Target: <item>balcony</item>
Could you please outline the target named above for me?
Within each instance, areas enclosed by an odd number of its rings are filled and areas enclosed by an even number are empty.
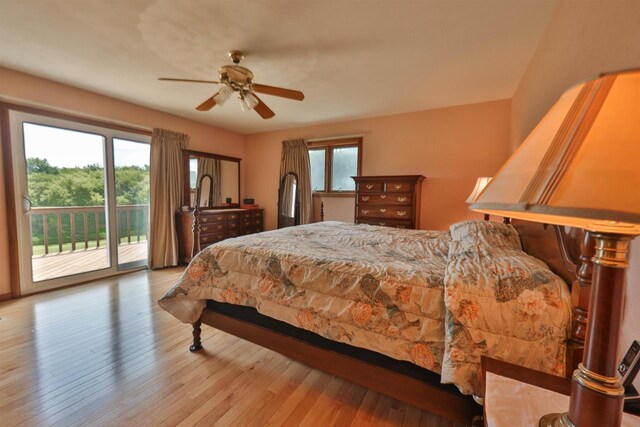
[[[106,242],[105,210],[103,206],[81,206],[79,207],[53,207],[33,208],[31,212],[32,234],[32,261],[33,281],[35,282],[108,268],[110,264]],[[123,205],[117,207],[118,225],[118,265],[130,265],[147,259],[148,205]]]

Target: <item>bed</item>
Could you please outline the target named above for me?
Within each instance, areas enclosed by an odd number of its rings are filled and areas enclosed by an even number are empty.
[[[525,223],[516,226],[484,221],[466,221],[452,225],[448,231],[401,230],[385,227],[326,222],[277,230],[229,240],[211,246],[198,254],[172,289],[159,302],[160,306],[183,322],[193,324],[194,341],[191,351],[200,349],[201,322],[249,340],[306,363],[446,417],[466,422],[482,411],[470,396],[481,391],[480,358],[484,355],[564,377],[576,362],[580,341],[571,297],[569,285],[546,265],[571,281],[577,257],[575,237],[558,230],[563,250],[549,248],[551,230]]]

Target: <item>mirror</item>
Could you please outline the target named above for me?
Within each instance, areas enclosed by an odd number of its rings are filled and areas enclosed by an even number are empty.
[[[281,184],[279,190],[278,213],[278,228],[300,225],[299,216],[299,205],[298,182],[298,178],[295,173],[289,172],[282,177]]]
[[[194,208],[196,204],[200,208],[240,208],[240,159],[216,154],[184,150],[184,205]],[[208,175],[208,179],[201,179]],[[198,198],[199,192],[203,196]]]
[[[202,207],[210,207],[213,196],[213,180],[212,176],[208,174],[203,174],[200,178],[198,182],[195,206]]]

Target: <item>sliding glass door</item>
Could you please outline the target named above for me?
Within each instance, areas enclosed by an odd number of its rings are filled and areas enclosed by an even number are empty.
[[[13,165],[21,287],[22,294],[83,282],[114,274],[123,269],[144,266],[147,258],[147,238],[149,191],[149,140],[147,136],[123,133],[115,130],[15,111],[11,111],[10,116]]]

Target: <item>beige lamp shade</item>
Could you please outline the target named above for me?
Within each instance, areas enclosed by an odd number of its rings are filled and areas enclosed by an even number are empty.
[[[475,202],[484,189],[492,179],[492,177],[478,177],[475,186],[473,190],[466,200],[466,203],[469,204]]]
[[[567,90],[504,165],[470,208],[480,212],[552,224],[574,226],[593,231],[636,235],[640,235],[640,70],[606,75]]]

